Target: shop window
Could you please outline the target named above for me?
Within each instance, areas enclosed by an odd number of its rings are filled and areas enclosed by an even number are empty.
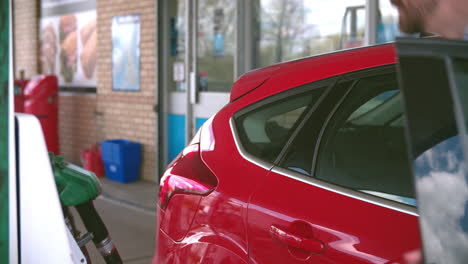
[[[259,0],[257,7],[256,36],[254,36],[254,57],[255,67],[261,67],[275,63],[342,49],[361,46],[364,44],[365,18],[365,0],[343,0],[321,1],[286,0]]]

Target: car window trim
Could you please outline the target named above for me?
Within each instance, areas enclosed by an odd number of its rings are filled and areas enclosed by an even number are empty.
[[[466,237],[466,210],[463,218],[463,208],[456,211],[462,211],[462,217],[457,216],[450,228],[443,222],[436,220],[438,216],[433,214],[435,208],[427,206],[433,202],[428,195],[423,195],[424,183],[421,179],[436,172],[438,168],[430,168],[428,172],[418,172],[418,156],[427,151],[444,153],[448,149],[440,148],[439,144],[454,136],[440,138],[435,142],[422,146],[418,146],[418,132],[421,126],[415,120],[426,118],[434,122],[431,118],[434,112],[440,111],[440,108],[426,110],[428,104],[418,105],[413,92],[417,94],[423,91],[429,91],[428,96],[435,102],[443,101],[444,109],[450,109],[449,119],[454,120],[456,136],[459,140],[458,146],[461,147],[461,163],[467,163],[467,143],[465,118],[461,103],[464,98],[459,95],[457,76],[453,68],[455,60],[468,60],[467,41],[432,39],[415,39],[397,39],[396,47],[398,59],[401,63],[398,70],[399,84],[401,88],[404,101],[403,105],[407,114],[406,123],[406,137],[408,141],[408,152],[413,171],[413,178],[416,197],[423,198],[418,200],[418,211],[425,224],[419,224],[422,247],[421,254],[425,260],[434,262],[451,257],[453,263],[466,263],[466,254],[453,249],[447,241],[445,236],[433,231],[442,228],[445,234],[449,233],[453,236]],[[415,88],[413,83],[420,83],[430,71],[422,71],[422,76],[410,74],[409,67],[415,69],[414,65],[405,63],[413,63],[421,58],[433,63],[432,67],[438,67],[437,72],[442,72],[440,65],[443,65],[443,73],[447,79],[438,78],[433,87],[420,86]],[[467,181],[465,173],[451,173],[458,184],[454,186],[466,185]],[[431,241],[441,241],[439,250],[434,250],[426,234],[431,234]],[[450,197],[457,188],[446,188],[439,195]],[[445,127],[449,127],[451,123],[439,122]],[[427,131],[434,131],[434,129],[423,128]],[[429,65],[427,61],[423,61],[424,65]],[[452,222],[451,218],[445,222]],[[446,97],[442,101],[440,97]],[[465,200],[460,204],[466,204]],[[437,212],[439,215],[445,212]],[[451,105],[446,103],[451,101]],[[447,171],[443,169],[439,171]]]
[[[458,83],[456,78],[454,66],[454,57],[460,58],[462,56],[451,56],[449,55],[444,57],[444,61],[447,72],[448,79],[450,92],[453,99],[454,106],[453,107],[456,124],[459,135],[467,135],[466,121],[468,120],[464,113],[463,105],[461,101],[462,96],[460,94],[460,88],[458,87]],[[468,141],[466,136],[461,137],[462,145],[465,157],[465,162],[468,154]],[[465,52],[464,59],[468,60]]]
[[[348,96],[349,94],[356,85],[362,79],[354,79],[356,80],[352,80],[352,84],[347,87],[347,90],[335,105],[326,118],[324,123],[320,129],[314,151],[312,159],[311,173],[311,177],[317,179],[316,175],[315,177],[316,166],[318,154],[323,136],[324,133],[331,119],[335,114],[337,110],[342,104]]]
[[[235,145],[238,151],[243,158],[248,161],[256,165],[269,171],[273,168],[273,164],[269,162],[263,160],[259,158],[252,155],[246,151],[241,143],[235,123],[235,118],[233,115],[229,120],[229,122],[231,133],[233,137]]]
[[[293,138],[301,123],[306,117],[306,115],[311,107],[317,104],[324,96],[336,83],[338,79],[337,77],[332,77],[315,82],[309,83],[291,88],[285,91],[260,100],[238,111],[232,115],[229,121],[231,132],[233,136],[236,147],[242,157],[252,163],[265,169],[270,170],[278,159],[285,147],[283,147],[276,158],[272,162],[268,162],[247,152],[243,146],[240,139],[236,124],[236,120],[242,116],[258,109],[264,106],[277,102],[286,98],[313,91],[321,88],[325,89],[322,94],[319,95],[319,99],[314,103],[312,99],[306,106],[307,107],[296,122],[300,122],[295,127],[291,128],[291,138]],[[289,139],[285,145],[286,147],[289,141]]]
[[[285,142],[285,144],[275,160],[274,159],[274,164],[277,165],[284,159],[288,151],[289,147],[307,122],[310,118],[310,117],[321,104],[329,94],[334,87],[335,87],[339,80],[339,78],[335,78],[329,86],[325,88],[324,92],[320,95],[319,99],[314,103],[311,102],[306,110],[303,114],[302,119],[298,120],[299,124],[295,127],[291,134],[290,138]]]
[[[348,93],[355,84],[355,83],[361,79],[377,75],[381,75],[393,73],[396,73],[396,63],[391,63],[393,64],[388,64],[371,68],[364,69],[344,74],[338,77],[334,77],[334,82],[328,87],[326,89],[319,99],[314,105],[306,114],[302,120],[300,121],[300,125],[297,126],[293,132],[283,148],[280,152],[277,158],[274,162],[275,167],[276,166],[282,163],[286,157],[286,155],[290,149],[291,145],[292,145],[303,126],[309,122],[309,120],[315,111],[320,107],[322,102],[326,99],[330,92],[338,85],[344,82],[349,81],[354,81],[347,89],[348,89],[338,101],[339,102],[345,99]],[[328,116],[326,121],[320,130],[325,129],[323,128],[328,122]],[[314,149],[314,155],[312,161],[316,160],[315,153]],[[319,139],[316,140],[320,143],[321,134],[319,134]],[[333,114],[336,110],[334,107],[331,112]],[[311,173],[315,171],[315,168],[312,168]],[[310,178],[315,176],[311,175]]]
[[[468,58],[466,48],[466,40],[451,40],[435,38],[411,38],[403,37],[397,39],[397,43],[396,48],[398,57],[421,57],[440,58],[451,57]],[[448,47],[447,43],[449,43],[449,49]]]
[[[397,39],[396,45],[397,57],[398,59],[419,57],[426,58],[435,58],[443,60],[445,65],[448,81],[447,85],[449,86],[450,92],[450,96],[453,101],[454,106],[453,110],[456,123],[457,130],[462,133],[467,129],[462,128],[465,117],[459,101],[459,92],[457,88],[456,78],[454,74],[453,65],[453,59],[456,58],[468,60],[468,54],[466,50],[467,40],[459,40],[435,38],[418,39],[403,37]],[[408,140],[408,151],[411,165],[415,161],[410,158],[414,156],[413,149],[414,142],[410,131],[409,118],[405,118],[406,128],[406,137]],[[405,97],[405,85],[401,75],[402,70],[399,64],[397,69],[399,85],[404,99]],[[407,104],[405,101],[402,105],[407,113]],[[463,143],[465,153],[468,153],[468,151],[465,147],[468,143]]]
[[[230,129],[237,149],[241,156],[246,160],[269,171],[282,162],[294,140],[302,127],[306,124],[310,117],[320,105],[327,97],[332,89],[336,87],[337,84],[346,81],[355,81],[359,79],[376,75],[395,72],[395,64],[386,64],[388,65],[379,66],[374,68],[361,70],[354,72],[348,73],[342,76],[335,76],[314,82],[291,88],[285,91],[260,100],[234,113],[229,120]],[[299,122],[297,126],[293,128],[290,138],[286,141],[285,145],[273,162],[267,162],[247,152],[241,143],[236,125],[236,119],[257,109],[286,98],[321,88],[325,89],[316,102],[310,102],[308,107],[298,120]],[[348,88],[349,92],[352,88]],[[314,156],[312,160],[316,160]],[[354,83],[349,86],[352,87]]]
[[[271,170],[273,172],[281,175],[304,183],[312,186],[345,196],[376,205],[382,207],[407,214],[419,217],[416,207],[393,201],[363,192],[358,191],[347,188],[323,181],[297,172],[292,171],[288,169],[282,168],[275,165]]]
[[[329,126],[330,120],[335,117],[336,113],[343,103],[348,99],[351,92],[361,80],[370,77],[380,76],[394,73],[396,75],[396,67],[394,71],[376,72],[375,73],[365,77],[360,77],[359,79],[355,79],[353,83],[350,86],[348,90],[339,101],[328,115],[326,119],[321,128],[314,151],[311,172],[311,177],[316,178],[314,179],[320,180],[316,177],[317,173],[316,168],[318,160],[320,150],[325,131]],[[339,186],[345,188],[347,187],[341,186]],[[340,185],[334,184],[338,186]]]
[[[328,96],[332,90],[338,85],[344,82],[352,81],[352,84],[346,89],[348,89],[342,96],[338,101],[336,107],[338,107],[347,96],[351,90],[357,83],[361,79],[377,75],[381,75],[396,72],[396,64],[390,64],[386,65],[380,66],[372,68],[360,70],[353,72],[348,73],[338,77],[334,77],[334,81],[331,85],[327,87],[316,103],[308,107],[305,112],[302,119],[297,127],[293,128],[294,129],[291,134],[291,137],[286,141],[285,145],[276,158],[273,163],[275,165],[281,164],[286,156],[289,150],[289,148],[292,144],[302,128],[306,124],[313,114],[321,104]],[[323,132],[323,128],[321,128],[317,142],[316,147],[315,145],[314,155],[312,160],[311,177],[314,177],[312,172],[316,171],[315,170],[315,162],[316,160],[315,155],[318,148],[320,144],[320,140]],[[334,107],[330,113],[334,113],[336,110]],[[326,123],[327,124],[329,120],[327,116]]]
[[[373,68],[350,73],[338,78],[332,87],[327,89],[321,98],[307,114],[285,145],[278,158],[275,162],[272,171],[309,184],[319,187],[325,186],[325,189],[337,192],[345,195],[376,204],[399,211],[402,211],[417,216],[416,208],[417,207],[393,201],[370,194],[354,190],[318,179],[315,175],[318,153],[324,132],[328,126],[329,122],[333,117],[338,109],[347,98],[354,87],[358,84],[360,80],[370,77],[389,74],[397,74],[396,64],[390,64]],[[305,175],[286,168],[279,167],[300,130],[309,120],[314,111],[319,107],[321,102],[326,98],[330,91],[338,85],[347,81],[352,81],[347,90],[328,114],[326,119],[321,128],[314,151],[312,162],[311,175]],[[311,180],[309,183],[307,179]]]
[[[325,131],[329,125],[330,120],[336,115],[336,111],[340,108],[344,101],[348,98],[350,93],[356,85],[363,79],[367,77],[371,77],[384,75],[388,74],[397,73],[395,67],[395,71],[381,72],[374,72],[375,74],[357,79],[355,79],[353,83],[350,87],[346,93],[335,106],[328,116],[321,129],[317,143],[315,147],[313,158],[311,173],[310,177],[318,181],[339,187],[340,189],[344,189],[349,190],[356,193],[363,193],[363,192],[355,190],[336,184],[319,179],[315,176],[317,175],[316,168],[318,158],[322,140]],[[410,207],[414,209],[416,213],[416,206],[408,205],[404,205]],[[378,198],[380,197],[370,194],[365,195]],[[399,205],[405,203],[391,202]],[[379,200],[383,199],[386,201],[391,201],[384,198],[380,198]],[[407,141],[407,145],[409,144]]]

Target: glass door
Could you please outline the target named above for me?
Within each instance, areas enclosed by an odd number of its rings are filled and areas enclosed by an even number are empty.
[[[196,12],[194,12],[194,23],[197,28],[193,38],[194,62],[193,72],[197,72],[192,87],[194,95],[192,99],[194,126],[192,132],[197,130],[204,122],[228,103],[232,85],[236,78],[235,69],[236,60],[238,55],[236,51],[237,17],[237,4],[241,1],[221,0],[198,0],[194,2]]]
[[[164,134],[160,139],[161,145],[159,151],[163,153],[161,168],[165,167],[180,152],[202,124],[226,104],[229,100],[229,93],[235,78],[236,40],[236,9],[238,1],[218,0],[165,0],[160,7],[161,24],[160,37],[160,87],[160,102],[164,120],[161,125],[164,131],[158,131]]]

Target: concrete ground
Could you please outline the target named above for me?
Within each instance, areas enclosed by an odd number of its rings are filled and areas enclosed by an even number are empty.
[[[102,196],[114,200],[121,201],[124,203],[140,208],[144,210],[156,212],[155,211],[158,197],[159,185],[153,182],[145,181],[140,181],[124,184],[112,181],[105,178],[100,178],[101,183],[102,187]]]
[[[152,258],[155,246],[155,227],[156,223],[155,214],[155,209],[157,193],[156,184],[149,182],[139,182],[131,184],[125,184],[115,183],[105,179],[101,179],[103,189],[103,193],[94,203],[97,210],[107,227],[124,263],[135,264],[151,263]],[[93,264],[105,263],[92,242],[86,244]],[[84,232],[84,228],[75,212],[75,220],[80,230]]]

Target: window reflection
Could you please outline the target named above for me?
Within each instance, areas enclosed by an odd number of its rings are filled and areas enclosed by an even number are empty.
[[[234,80],[234,68],[236,17],[236,1],[224,0],[198,0],[198,36],[197,46],[198,50],[198,70],[199,90],[202,92],[229,92]],[[186,2],[182,0],[176,1],[169,1],[170,23],[169,35],[170,39],[169,74],[171,81],[169,84],[170,91],[186,91],[185,72],[185,52],[186,16]]]
[[[260,67],[279,62],[336,50],[343,48],[362,46],[364,37],[365,23],[365,0],[341,0],[319,1],[293,0],[260,0],[258,8],[258,30],[257,43],[259,52],[255,61],[255,67]]]
[[[226,0],[198,0],[198,56],[199,78],[199,88],[201,92],[229,92],[234,80],[234,63],[235,47],[236,7],[236,1]]]
[[[364,45],[366,18],[366,0],[331,0],[327,1],[287,0],[257,0],[256,13],[257,30],[255,38],[256,43],[255,68],[261,67],[275,63],[328,52],[349,48],[359,47]],[[376,42],[381,43],[392,41],[401,34],[398,28],[398,12],[388,0],[377,0],[377,9]]]
[[[197,21],[198,31],[198,87],[201,92],[229,92],[235,79],[236,57],[238,65],[242,65],[246,61],[246,70],[267,66],[276,63],[343,49],[365,46],[366,33],[366,15],[376,15],[376,25],[371,25],[376,31],[375,39],[377,43],[392,41],[400,34],[398,27],[398,13],[388,0],[377,0],[377,10],[366,9],[366,0],[331,0],[327,1],[309,0],[250,0],[243,9],[237,10],[237,1],[223,0],[198,0],[198,17]],[[184,68],[186,21],[186,9],[184,0],[168,1],[170,8],[169,36],[170,40],[169,75],[171,79],[170,91],[185,91]],[[248,29],[242,27],[237,18],[237,11]],[[246,45],[236,49],[237,40]],[[246,50],[239,50],[244,46]]]
[[[185,67],[184,61],[185,51],[185,34],[186,30],[185,21],[185,11],[186,13],[185,1],[181,0],[176,1],[169,1],[169,38],[170,47],[168,59],[168,70],[170,81],[168,82],[169,86],[169,91],[185,91],[186,88],[185,83],[184,67]]]
[[[378,2],[379,8],[378,12],[377,33],[377,43],[383,43],[387,42],[394,41],[397,36],[401,35],[398,25],[398,10],[392,6],[389,0],[381,0]]]
[[[466,248],[468,248],[468,235],[466,232],[467,217],[466,213],[468,204],[468,186],[465,180],[466,171],[460,138],[459,136],[454,136],[438,144],[434,147],[426,151],[418,157],[414,163],[414,172],[416,175],[416,183],[418,190],[418,200],[423,201],[419,205],[420,212],[424,212],[424,217],[420,218],[422,227],[425,251],[431,253],[426,255],[428,263],[461,263],[460,260],[467,259],[468,255]]]

